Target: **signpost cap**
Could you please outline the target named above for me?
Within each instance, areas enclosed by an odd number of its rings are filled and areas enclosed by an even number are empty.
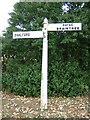
[[[48,19],[46,18],[45,18],[43,23],[46,24],[44,23],[48,23]]]

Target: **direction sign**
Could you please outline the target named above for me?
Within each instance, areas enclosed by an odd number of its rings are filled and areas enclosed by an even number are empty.
[[[82,23],[50,23],[52,24],[48,24],[48,29],[47,27],[48,31],[77,31],[81,30],[82,25],[80,24]]]
[[[41,31],[24,31],[20,32],[13,32],[13,39],[17,39],[26,38],[43,38],[43,32]]]

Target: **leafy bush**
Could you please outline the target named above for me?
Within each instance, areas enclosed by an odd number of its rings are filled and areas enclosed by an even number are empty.
[[[80,69],[79,64],[76,62],[67,62],[66,64],[60,61],[56,61],[56,62],[53,63],[53,62],[49,64],[49,68],[48,89],[48,95],[51,96],[72,96],[83,95],[88,92],[88,79],[89,77],[87,72]],[[25,64],[25,65],[20,64],[14,60],[12,59],[10,59],[6,65],[6,70],[3,74],[3,81],[2,79],[3,86],[3,90],[6,90],[14,93],[18,95],[29,96],[39,96],[40,94],[41,76],[41,71],[40,69],[41,67],[39,63],[36,63],[28,65]]]
[[[88,92],[89,87],[88,86],[88,81],[89,75],[88,77],[88,72],[84,71],[81,70],[78,63],[76,62],[67,62],[66,64],[59,61],[52,63],[50,68],[49,71],[50,75],[49,73],[49,79],[48,83],[49,81],[48,87],[49,85],[49,95],[52,96],[54,95],[59,96],[73,96],[82,95]]]
[[[14,60],[10,60],[12,61],[8,62],[6,69],[6,72],[3,73],[3,79],[2,81],[3,85],[3,89],[8,91],[10,92],[14,92],[16,94],[24,96],[39,96],[40,92],[40,68],[39,70],[40,66],[38,63],[32,64],[28,66],[26,65],[21,65],[17,63]]]

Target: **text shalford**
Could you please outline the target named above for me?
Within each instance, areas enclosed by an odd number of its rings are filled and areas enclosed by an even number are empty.
[[[22,36],[26,37],[24,36],[30,36],[30,33],[18,33],[13,35],[15,36],[13,37],[24,37]]]

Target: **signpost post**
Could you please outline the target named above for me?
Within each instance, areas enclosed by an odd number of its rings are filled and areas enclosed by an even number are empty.
[[[43,47],[42,60],[42,72],[41,76],[42,74],[41,79],[41,110],[44,111],[42,110],[47,109],[47,85],[48,77],[47,79],[48,73],[48,44],[47,33],[47,29],[48,21],[45,17],[43,24]]]
[[[43,44],[42,59],[42,66],[41,81],[41,109],[42,111],[46,109],[47,109],[47,91],[48,75],[48,31],[80,31],[82,28],[82,24],[80,23],[54,23],[48,24],[48,22],[47,18],[45,18],[43,23],[43,27],[42,31],[27,31],[17,32],[13,32],[13,39],[17,39],[28,38],[43,38]]]

